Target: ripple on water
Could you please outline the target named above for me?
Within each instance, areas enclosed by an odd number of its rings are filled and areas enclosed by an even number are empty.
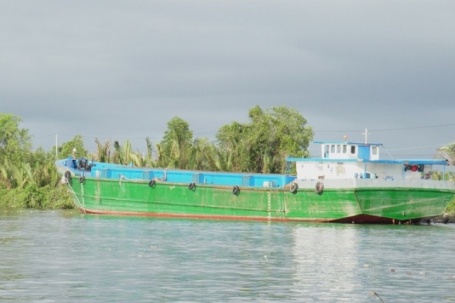
[[[452,225],[416,226],[367,226],[357,225],[236,222],[192,220],[160,220],[156,219],[86,216],[65,212],[29,212],[0,213],[0,298],[14,302],[152,302],[343,302],[378,302],[371,293],[375,292],[386,302],[454,302],[455,275],[452,269],[453,253],[451,247],[455,247],[454,229]]]

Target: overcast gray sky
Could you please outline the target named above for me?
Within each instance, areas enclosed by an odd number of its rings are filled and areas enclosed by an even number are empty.
[[[158,143],[167,127],[167,122],[177,115],[188,122],[196,137],[213,138],[219,128],[234,121],[248,122],[248,109],[258,105],[264,109],[284,105],[298,110],[315,130],[315,140],[340,139],[346,134],[353,141],[362,140],[363,129],[368,128],[371,132],[368,140],[382,143],[395,156],[431,157],[438,147],[455,141],[455,1],[422,1],[416,0],[384,1],[279,1],[217,0],[207,1],[93,0],[87,1],[8,1],[0,0],[0,112],[16,114],[22,118],[22,127],[28,128],[33,137],[35,146],[52,147],[57,133],[60,142],[68,141],[78,134],[82,135],[89,149],[94,146],[94,139],[131,140],[134,149],[144,149],[146,136]]]

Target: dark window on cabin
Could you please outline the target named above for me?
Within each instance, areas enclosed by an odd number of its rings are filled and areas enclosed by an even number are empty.
[[[343,145],[343,154],[346,154],[347,152],[347,145]]]
[[[351,146],[351,154],[355,154],[356,152],[356,146]]]
[[[329,153],[329,145],[325,145],[324,149],[325,147],[324,154],[324,158],[327,158]]]
[[[373,146],[372,149],[372,153],[373,155],[377,155],[378,153],[378,147],[377,146]]]

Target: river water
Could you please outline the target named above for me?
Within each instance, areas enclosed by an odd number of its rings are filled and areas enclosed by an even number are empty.
[[[73,211],[15,211],[0,209],[0,302],[249,302],[382,302],[455,302],[455,229],[454,225],[406,226],[319,224],[247,222],[136,218],[83,215]]]

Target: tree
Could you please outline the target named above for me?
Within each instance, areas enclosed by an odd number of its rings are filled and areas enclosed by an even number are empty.
[[[144,158],[144,166],[147,167],[155,167],[156,165],[153,154],[153,146],[151,141],[149,137],[146,138],[147,152]]]
[[[250,123],[242,124],[237,122],[221,127],[217,134],[218,145],[224,153],[229,153],[236,171],[272,173],[284,173],[286,169],[286,164],[285,160],[286,156],[305,157],[309,155],[308,151],[308,147],[313,137],[313,132],[311,128],[306,126],[307,120],[295,110],[283,106],[279,107],[274,107],[270,110],[262,110],[258,105],[249,111]]]
[[[133,165],[137,167],[142,167],[146,166],[145,159],[140,152],[132,152],[132,145],[128,139],[121,147],[118,141],[114,141],[114,149],[115,151],[112,158],[112,162],[126,165]]]
[[[83,139],[81,135],[76,135],[73,139],[62,144],[62,145],[59,149],[59,157],[61,158],[65,158],[70,156],[74,156],[76,158],[86,157],[88,156],[88,152],[85,148]]]
[[[43,148],[39,147],[31,156],[30,164],[32,165],[33,176],[34,182],[38,187],[43,187],[47,185],[55,185],[59,181],[59,177],[56,169],[55,168],[55,156],[52,151],[46,152]]]
[[[19,128],[21,120],[20,118],[11,114],[6,114],[0,113],[0,188],[5,188],[9,189],[14,188],[22,188],[30,182],[33,182],[33,177],[29,163],[31,155],[31,141],[28,130]]]
[[[163,167],[186,169],[189,168],[189,160],[192,150],[193,133],[189,128],[189,124],[181,118],[175,117],[168,122],[168,127],[161,142],[157,145],[158,153],[158,166]]]
[[[218,167],[220,170],[237,171],[239,172],[244,171],[249,171],[250,154],[249,156],[250,148],[247,135],[250,132],[248,124],[243,124],[236,122],[234,122],[229,125],[222,126],[216,135],[218,148]]]
[[[55,156],[53,152],[46,152],[41,148],[34,152],[31,149],[31,140],[27,129],[23,129],[19,127],[21,119],[13,115],[0,113],[0,195],[2,198],[0,202],[1,206],[26,207],[42,208],[49,207],[68,208],[73,206],[69,195],[64,187],[57,186],[59,178],[57,171],[54,164]]]
[[[0,161],[3,159],[8,159],[14,164],[22,162],[27,161],[26,157],[30,154],[31,146],[31,139],[27,129],[23,129],[19,128],[20,118],[11,114],[0,113]]]
[[[114,141],[114,149],[115,151],[113,155],[113,162],[116,163],[125,165],[131,163],[131,155],[132,147],[130,141],[127,140],[122,147],[118,141]]]
[[[102,162],[106,162],[107,163],[111,162],[111,150],[110,141],[107,141],[103,144],[100,142],[98,138],[97,139],[96,137],[95,142],[97,146],[97,152],[95,156],[95,160]]]
[[[264,118],[271,121],[271,126],[269,140],[270,146],[273,146],[269,153],[271,157],[270,168],[270,172],[284,172],[286,164],[284,160],[287,156],[304,157],[308,157],[309,155],[308,148],[314,134],[312,128],[306,126],[307,120],[295,110],[282,106],[272,108],[272,111]]]
[[[194,141],[191,155],[190,156],[190,169],[203,170],[207,170],[211,171],[218,170],[216,162],[217,162],[216,155],[216,146],[212,143],[206,138],[199,138]]]

